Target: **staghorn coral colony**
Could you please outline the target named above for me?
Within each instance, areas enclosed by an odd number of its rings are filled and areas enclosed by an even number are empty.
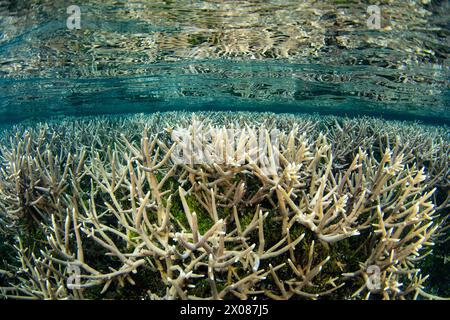
[[[427,290],[427,275],[420,264],[433,254],[433,245],[448,241],[449,175],[449,142],[448,128],[385,121],[369,118],[349,118],[243,113],[196,113],[173,112],[119,117],[64,119],[29,125],[23,124],[3,131],[0,142],[0,225],[2,238],[0,276],[1,296],[7,298],[36,299],[425,299],[441,298]],[[182,141],[173,141],[171,134],[178,126],[201,132],[209,128],[278,129],[278,148],[268,148],[280,158],[277,170],[269,172],[247,157],[245,162],[239,165],[230,161],[194,164],[174,162],[171,156]],[[253,138],[249,134],[246,141],[240,140],[228,159],[232,159]],[[219,147],[227,148],[226,136],[219,134],[212,138]]]

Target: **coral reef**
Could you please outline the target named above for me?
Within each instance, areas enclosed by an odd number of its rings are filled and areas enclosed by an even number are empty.
[[[425,290],[427,276],[418,267],[424,258],[432,255],[433,242],[448,240],[449,174],[449,142],[447,129],[367,118],[349,119],[330,117],[240,113],[173,113],[85,119],[63,119],[31,125],[25,123],[3,131],[0,140],[0,231],[5,240],[0,268],[1,295],[6,298],[39,299],[243,299],[253,297],[260,299],[388,299],[439,298]],[[173,140],[173,131],[184,127],[189,133],[204,132],[212,128],[238,128],[249,134],[239,137],[234,149],[227,148],[231,143],[223,133],[212,137],[212,143],[222,148],[224,160],[212,163],[174,163],[173,155],[184,142]],[[251,130],[266,133],[272,129],[279,129],[277,149],[266,138],[269,163],[279,157],[277,171],[264,171],[264,163],[254,161],[243,151],[252,140]],[[235,161],[241,153],[247,155],[242,165]]]

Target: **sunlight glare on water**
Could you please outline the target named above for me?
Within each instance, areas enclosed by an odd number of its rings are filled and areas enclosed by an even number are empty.
[[[66,1],[7,1],[0,2],[0,117],[3,122],[57,115],[71,115],[178,110],[252,110],[381,116],[390,118],[449,123],[448,67],[449,41],[448,1],[380,1],[380,29],[369,28],[367,6],[364,1],[166,1],[83,1],[80,5],[80,29],[69,29],[67,8],[73,3]]]

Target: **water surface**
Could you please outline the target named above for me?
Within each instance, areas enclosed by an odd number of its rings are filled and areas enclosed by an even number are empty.
[[[83,115],[176,110],[240,110],[358,115],[369,115],[442,124],[450,122],[449,103],[449,1],[380,1],[381,29],[370,29],[367,24],[368,14],[366,1],[110,1],[83,1],[79,3],[81,29],[68,30],[66,23],[68,6],[76,3],[50,0],[16,1],[8,0],[0,2],[0,122],[16,122],[27,118],[40,119],[58,115]]]

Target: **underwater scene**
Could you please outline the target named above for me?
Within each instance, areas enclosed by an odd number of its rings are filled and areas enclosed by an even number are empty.
[[[450,1],[440,0],[207,0],[0,0],[0,300],[334,300],[450,300]]]

